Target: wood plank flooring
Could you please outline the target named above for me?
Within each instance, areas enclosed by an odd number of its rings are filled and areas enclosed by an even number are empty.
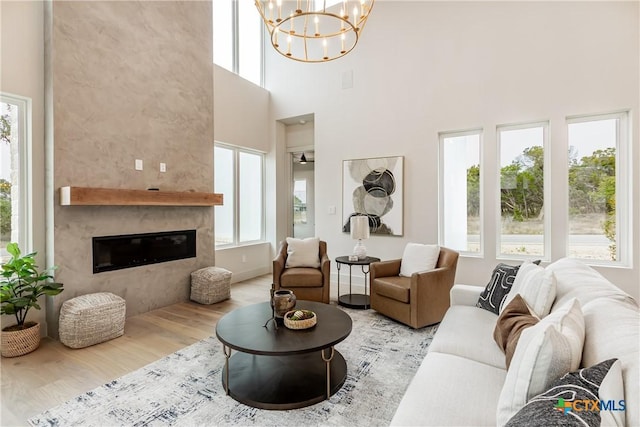
[[[0,426],[24,426],[30,417],[116,378],[120,377],[200,340],[215,334],[215,323],[225,314],[238,307],[268,300],[272,279],[270,274],[232,285],[232,296],[230,300],[211,305],[202,305],[192,302],[179,303],[126,319],[124,336],[104,343],[82,349],[69,349],[56,340],[45,338],[35,352],[16,358],[1,358],[0,367]]]

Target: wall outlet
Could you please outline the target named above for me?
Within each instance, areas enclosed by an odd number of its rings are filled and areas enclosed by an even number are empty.
[[[328,209],[328,214],[331,215],[335,215],[336,213],[336,207],[334,206],[329,206]]]
[[[245,254],[243,254],[241,258],[242,262],[245,263],[247,262],[247,258]]]
[[[160,172],[166,172],[166,163],[160,163]]]
[[[143,169],[143,160],[141,159],[136,159],[135,162],[135,170],[142,171]]]

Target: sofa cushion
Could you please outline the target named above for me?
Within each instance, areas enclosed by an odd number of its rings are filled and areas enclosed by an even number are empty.
[[[506,374],[505,370],[458,356],[434,352],[430,350],[410,384],[399,405],[391,422],[391,426],[496,426],[495,408]]]
[[[537,315],[539,317],[545,317],[550,311],[551,307],[556,295],[556,280],[553,271],[545,269],[530,262],[524,262],[519,269],[511,289],[501,305],[501,310],[519,293],[522,297]]]
[[[409,277],[413,274],[419,272],[433,270],[436,266],[439,257],[440,249],[438,245],[429,245],[414,243],[408,243],[404,249],[399,276]]]
[[[428,351],[445,353],[462,357],[502,369],[505,369],[505,356],[493,339],[493,334],[497,317],[491,312],[470,306],[455,305],[448,309],[441,323]]]
[[[607,359],[614,358],[619,359],[622,368],[626,408],[625,412],[627,425],[640,427],[640,311],[635,304],[627,302],[621,302],[613,298],[600,298],[585,304],[582,308],[585,324],[586,333],[582,357],[582,366],[590,366]]]
[[[511,289],[520,266],[513,266],[501,263],[494,268],[491,277],[483,292],[481,294],[476,305],[478,307],[489,311],[495,314],[498,314],[502,303]]]
[[[504,308],[497,320],[493,335],[495,341],[499,347],[505,354],[506,367],[508,368],[516,348],[517,343],[523,330],[534,325],[539,322],[539,318],[530,308],[520,294],[516,294],[515,298]]]
[[[409,293],[411,280],[409,277],[392,276],[375,279],[375,292],[380,295],[405,303],[409,303],[410,294]]]
[[[587,302],[604,297],[609,297],[628,302],[635,303],[633,298],[607,280],[598,272],[589,266],[579,261],[568,258],[563,258],[547,266],[546,269],[553,271],[556,279],[556,299],[551,310],[562,305],[572,298],[578,298],[583,307]]]
[[[569,371],[571,366],[571,350],[569,342],[553,325],[540,323],[523,331],[505,380],[497,405],[497,425],[502,426],[529,401],[529,399],[547,389],[551,383]]]
[[[577,426],[624,426],[624,411],[599,410],[587,402],[614,400],[618,405],[622,395],[622,386],[620,364],[616,359],[610,359],[593,366],[568,373],[550,385],[549,389],[533,398],[507,422],[506,427],[528,426],[537,427],[576,425]],[[600,391],[614,383],[619,387],[618,393],[614,392],[616,396],[604,397]]]
[[[308,238],[302,239],[287,237],[287,251],[286,268],[301,267],[320,268],[319,247],[319,238]]]
[[[323,277],[322,273],[319,269],[307,268],[288,268],[281,273],[280,286],[284,288],[291,287],[323,287]]]

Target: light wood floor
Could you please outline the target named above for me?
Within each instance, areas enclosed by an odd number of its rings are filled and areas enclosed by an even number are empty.
[[[43,411],[114,379],[133,371],[200,340],[215,334],[215,325],[220,317],[238,307],[268,300],[272,280],[270,274],[234,284],[231,299],[217,304],[203,305],[192,302],[179,303],[143,314],[127,318],[124,336],[98,345],[76,350],[68,348],[55,340],[46,337],[35,352],[16,358],[1,358],[0,395],[1,406],[0,421],[1,426],[17,426],[27,425],[27,419]]]

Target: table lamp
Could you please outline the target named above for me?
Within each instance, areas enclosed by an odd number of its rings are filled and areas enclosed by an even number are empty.
[[[358,241],[353,250],[353,254],[357,256],[359,260],[364,260],[367,256],[366,251],[366,247],[362,244],[362,240],[369,238],[370,233],[368,217],[360,215],[358,216],[352,216],[350,219],[350,234],[351,238]]]

